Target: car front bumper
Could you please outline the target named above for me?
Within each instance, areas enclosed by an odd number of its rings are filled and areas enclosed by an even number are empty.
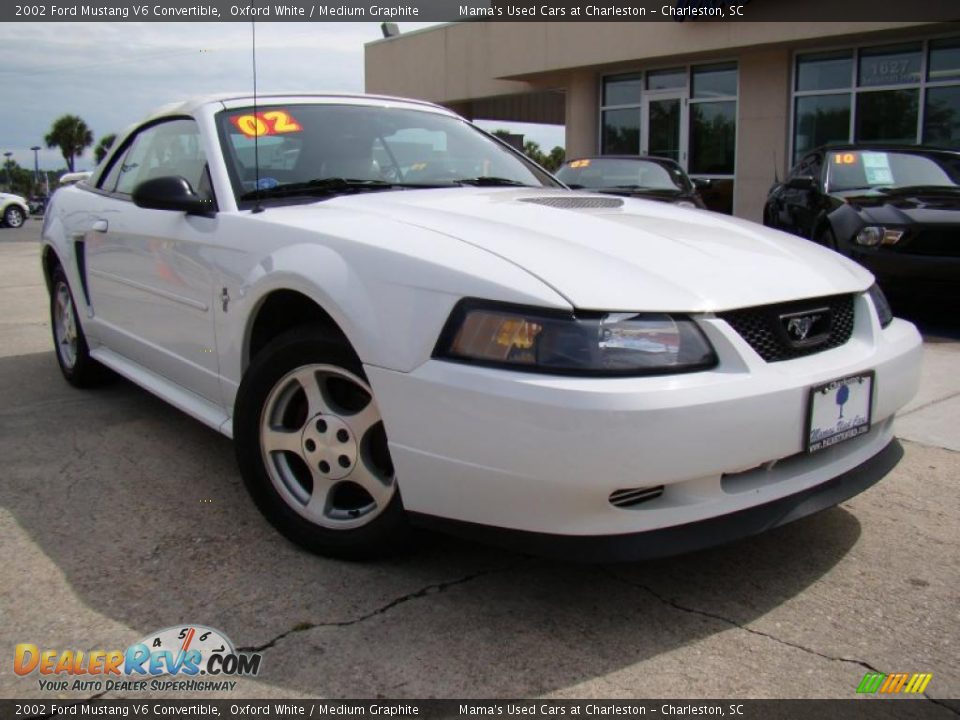
[[[881,283],[936,283],[953,286],[960,281],[960,257],[921,255],[915,255],[890,251],[883,249],[872,251],[859,251],[853,248],[850,252],[850,257],[867,268],[878,277]]]
[[[573,378],[505,371],[432,360],[407,374],[367,365],[366,369],[384,420],[405,507],[423,521],[425,516],[548,536],[613,537],[684,527],[759,507],[822,490],[821,498],[831,499],[827,484],[863,465],[892,446],[894,413],[914,396],[919,382],[921,340],[914,326],[898,319],[881,331],[866,296],[858,296],[854,334],[844,346],[807,357],[779,363],[765,363],[726,322],[715,318],[699,320],[721,359],[715,370],[684,375],[626,378]],[[810,387],[867,370],[875,371],[871,432],[810,455],[803,450]],[[664,492],[654,499],[627,508],[612,505],[608,496],[617,489],[662,486]],[[775,510],[782,519],[762,519],[760,529],[803,515]],[[871,483],[841,483],[854,493]],[[681,551],[697,545],[676,545]]]

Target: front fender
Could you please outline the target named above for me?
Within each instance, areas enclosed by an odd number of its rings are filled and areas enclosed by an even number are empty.
[[[837,249],[845,254],[853,237],[864,225],[863,221],[858,212],[848,204],[843,204],[838,207],[826,213],[824,220],[825,227],[829,226],[837,242]]]

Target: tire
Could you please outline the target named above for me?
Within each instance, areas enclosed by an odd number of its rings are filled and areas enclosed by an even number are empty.
[[[57,362],[64,377],[71,385],[80,388],[96,387],[113,377],[110,371],[90,356],[88,345],[77,315],[76,306],[65,274],[62,268],[57,266],[52,273],[50,303],[51,326]]]
[[[11,228],[18,228],[23,225],[26,216],[23,210],[19,206],[11,205],[4,211],[3,220],[6,225]]]
[[[238,390],[234,416],[235,451],[245,485],[260,511],[276,529],[296,544],[321,555],[351,559],[367,559],[391,554],[406,546],[410,533],[387,444],[383,423],[361,364],[352,351],[317,327],[298,328],[277,338],[259,353],[249,367]]]

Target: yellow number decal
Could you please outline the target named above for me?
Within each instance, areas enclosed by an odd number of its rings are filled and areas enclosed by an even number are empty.
[[[272,123],[272,131],[275,133],[281,133],[298,132],[302,130],[302,126],[287,112],[280,110],[276,110],[263,113],[263,118]]]
[[[268,134],[269,129],[266,123],[258,116],[251,114],[245,114],[231,119],[234,124],[242,134],[248,137],[256,137]]]
[[[250,138],[275,134],[297,132],[301,131],[302,127],[289,113],[279,110],[274,110],[263,113],[239,115],[230,119],[243,135]]]
[[[839,153],[835,155],[835,163],[841,165],[847,165],[856,163],[856,156],[852,153],[845,153],[841,154]]]

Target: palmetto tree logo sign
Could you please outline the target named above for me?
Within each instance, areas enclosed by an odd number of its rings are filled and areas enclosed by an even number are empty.
[[[836,402],[840,409],[838,419],[843,419],[843,406],[848,402],[850,394],[849,388],[847,385],[843,385],[837,390]]]

